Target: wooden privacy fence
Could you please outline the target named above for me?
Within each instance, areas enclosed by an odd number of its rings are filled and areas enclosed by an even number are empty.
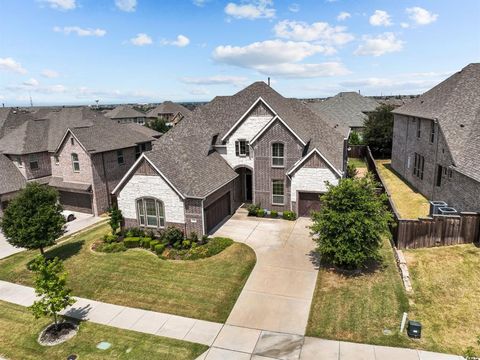
[[[388,206],[394,217],[395,225],[391,227],[392,237],[397,249],[420,248],[471,243],[480,242],[480,213],[464,212],[454,215],[434,215],[433,217],[414,219],[402,219],[397,211],[389,193],[384,184],[381,177],[378,172],[375,161],[368,146],[366,149],[366,157],[368,168],[373,174],[376,180],[380,182],[381,186],[377,191],[386,193],[388,197]]]
[[[367,155],[367,146],[363,145],[349,145],[348,148],[348,156],[352,158],[365,158]]]

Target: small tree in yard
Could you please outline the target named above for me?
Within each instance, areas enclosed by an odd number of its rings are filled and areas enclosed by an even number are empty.
[[[371,261],[379,261],[379,249],[381,245],[381,237],[388,232],[388,227],[392,220],[392,216],[385,204],[386,198],[385,194],[378,195],[375,190],[376,184],[371,175],[367,175],[364,179],[342,179],[337,187],[327,183],[328,192],[322,196],[322,210],[313,214],[314,222],[311,229],[317,236],[318,250],[323,260],[331,264],[348,269],[356,269],[364,267]]]
[[[9,204],[5,210],[3,218],[0,223],[0,226],[9,243],[16,247],[21,247],[29,249],[40,249],[41,254],[44,255],[44,248],[48,246],[54,245],[57,238],[64,234],[64,225],[66,221],[62,212],[62,208],[58,201],[58,192],[53,188],[35,183],[29,183]]]
[[[391,112],[395,107],[391,105],[380,105],[375,112],[371,113],[365,121],[364,125],[363,140],[366,145],[368,145],[374,154],[379,154],[384,157],[391,154],[393,134],[393,126],[394,122],[393,115]]]
[[[36,295],[40,297],[30,308],[36,319],[45,316],[50,316],[54,318],[55,328],[58,328],[58,313],[63,310],[68,306],[73,304],[77,301],[70,296],[71,290],[66,287],[66,279],[67,275],[64,271],[63,263],[57,258],[49,260],[39,255],[32,264],[31,269],[36,273],[35,284],[35,289]]]
[[[170,128],[165,120],[161,118],[157,118],[147,122],[146,125],[147,127],[159,132],[162,133],[162,134],[167,132]]]
[[[121,226],[123,219],[123,218],[121,210],[120,211],[116,205],[108,210],[108,212],[110,216],[109,224],[112,230],[112,235],[115,235],[117,231]]]

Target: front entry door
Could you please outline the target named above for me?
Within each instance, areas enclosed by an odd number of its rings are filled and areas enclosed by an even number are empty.
[[[251,171],[247,170],[247,171],[245,174],[245,197],[246,202],[251,202],[253,198],[252,193],[252,175]]]

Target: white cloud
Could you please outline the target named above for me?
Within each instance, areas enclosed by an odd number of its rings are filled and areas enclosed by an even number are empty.
[[[392,24],[391,17],[386,11],[380,10],[375,10],[374,14],[370,16],[369,21],[371,25],[376,26],[391,26]]]
[[[310,24],[295,21],[283,20],[275,25],[274,29],[276,36],[287,39],[297,41],[318,41],[327,45],[341,45],[349,42],[353,40],[354,36],[346,31],[346,27],[340,26],[331,26],[325,22],[318,22]]]
[[[43,3],[47,3],[49,7],[54,9],[61,10],[72,10],[76,8],[76,0],[38,0]]]
[[[170,45],[180,47],[185,47],[189,45],[190,44],[190,40],[189,38],[181,34],[177,36],[176,40],[171,40],[163,39],[161,42],[162,45]]]
[[[294,13],[296,13],[300,11],[300,5],[297,3],[293,3],[289,5],[288,10]]]
[[[385,33],[375,37],[369,36],[363,36],[363,43],[355,50],[354,55],[367,55],[380,56],[389,53],[401,51],[403,49],[404,41],[397,39],[394,33]]]
[[[122,11],[127,12],[134,12],[136,9],[137,4],[137,0],[115,0],[115,3],[116,7]]]
[[[83,28],[76,26],[69,26],[61,28],[62,27],[56,26],[52,30],[56,32],[61,32],[67,35],[74,33],[82,37],[89,36],[102,37],[106,34],[106,30],[98,28],[95,29],[91,28]]]
[[[28,87],[37,87],[39,84],[38,80],[35,79],[35,78],[31,78],[23,82],[23,86],[24,85]]]
[[[27,73],[27,69],[23,68],[21,64],[13,59],[13,58],[8,57],[6,58],[0,58],[0,69],[1,69],[14,72],[21,74],[23,74]]]
[[[41,73],[42,76],[48,78],[55,78],[59,77],[59,73],[56,71],[49,69],[43,69]]]
[[[191,89],[190,88],[189,93],[192,95],[208,95],[209,93],[208,89],[202,87],[199,87]]]
[[[349,74],[350,72],[341,62],[327,62],[323,63],[307,64],[287,63],[270,66],[260,66],[256,67],[256,70],[263,74],[273,76],[288,78],[313,78],[320,77],[341,76]]]
[[[351,17],[351,14],[348,12],[342,11],[342,13],[341,11],[337,17],[338,22],[339,21],[343,21]]]
[[[427,25],[436,21],[438,17],[438,14],[434,14],[431,12],[423,8],[417,6],[417,7],[406,8],[406,12],[409,14],[409,18],[413,21],[418,25]]]
[[[192,0],[192,2],[195,6],[202,7],[210,0]]]
[[[238,86],[245,85],[248,80],[247,78],[239,76],[235,76],[215,75],[217,76],[203,77],[184,77],[180,79],[183,83],[187,84],[200,85],[222,85],[226,84]]]
[[[275,9],[271,6],[273,6],[273,0],[252,0],[246,3],[238,4],[231,2],[227,4],[224,10],[226,14],[235,18],[240,19],[247,19],[252,20],[260,18],[271,18],[275,17]]]
[[[138,33],[135,38],[130,39],[130,43],[136,46],[143,46],[152,44],[153,42],[152,38],[148,35],[144,33]]]
[[[406,22],[401,22],[400,25],[402,28],[409,28],[410,26],[410,24]]]

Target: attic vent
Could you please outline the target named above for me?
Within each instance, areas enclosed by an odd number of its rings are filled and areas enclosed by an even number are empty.
[[[460,127],[463,128],[466,126],[464,124],[460,124]]]

